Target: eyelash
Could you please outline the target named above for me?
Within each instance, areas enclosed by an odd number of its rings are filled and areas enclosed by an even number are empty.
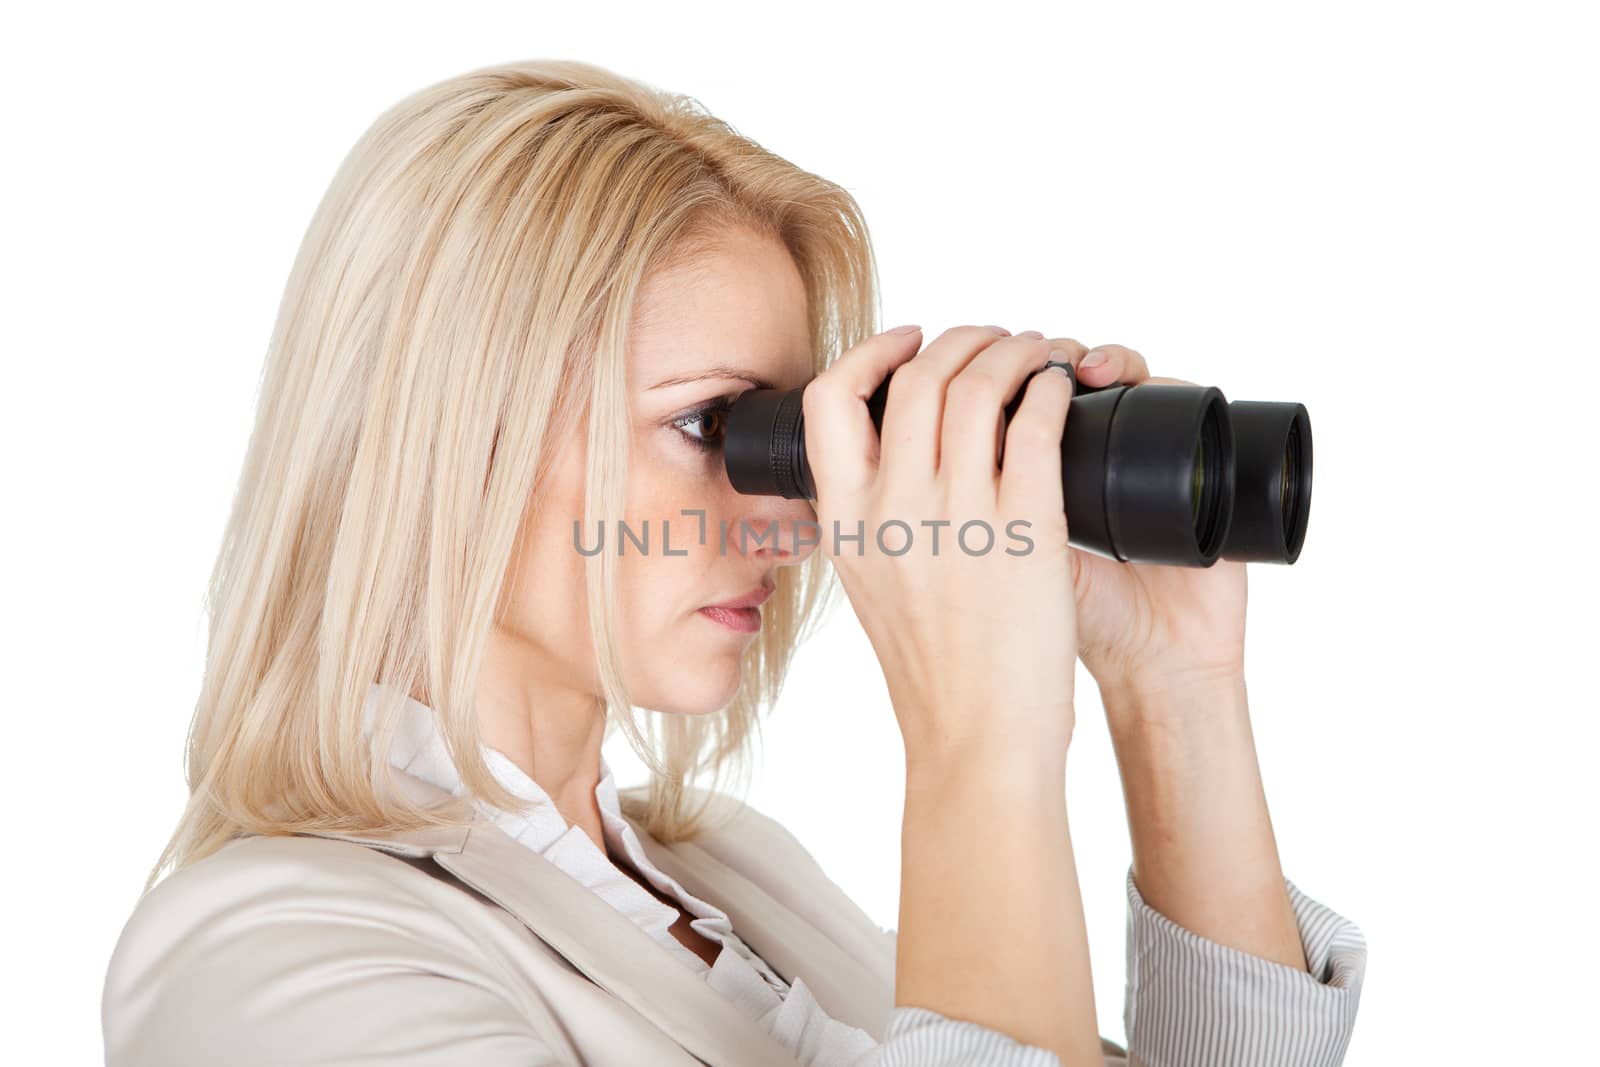
[[[725,415],[732,407],[733,399],[729,397],[721,397],[697,409],[672,420],[671,424],[689,444],[703,452],[713,452],[721,447],[722,437],[709,440],[686,432],[684,427],[703,422],[708,418],[715,415]]]

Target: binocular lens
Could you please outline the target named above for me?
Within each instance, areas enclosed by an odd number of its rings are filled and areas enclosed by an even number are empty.
[[[1204,446],[1204,439],[1202,438],[1197,448],[1195,462],[1192,469],[1191,490],[1191,501],[1192,517],[1198,533],[1199,527],[1201,494],[1204,486],[1203,467],[1205,453]]]
[[[1308,523],[1312,486],[1312,435],[1308,411],[1299,403],[1236,401],[1229,405],[1236,443],[1237,497],[1223,558],[1251,561],[1294,563],[1302,548]]]
[[[1295,473],[1298,467],[1299,440],[1298,427],[1293,426],[1290,431],[1284,454],[1281,475],[1280,507],[1283,525],[1286,531],[1292,531],[1294,524],[1292,505],[1294,501],[1297,485]]]
[[[1228,517],[1230,490],[1223,466],[1232,462],[1225,441],[1224,413],[1219,403],[1207,406],[1195,444],[1195,457],[1192,470],[1192,526],[1194,543],[1200,547],[1200,558],[1214,557],[1220,548]]]

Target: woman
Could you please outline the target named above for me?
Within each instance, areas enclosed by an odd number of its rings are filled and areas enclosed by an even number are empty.
[[[187,751],[191,799],[111,957],[102,1006],[108,1063],[1009,1065],[1339,1063],[1353,1024],[1366,952],[1358,929],[1283,879],[1254,761],[1243,683],[1244,565],[1195,570],[1121,565],[1068,548],[1057,448],[1072,376],[1039,372],[1053,356],[1096,383],[1151,380],[1137,351],[983,327],[872,333],[876,273],[864,222],[847,192],[764,151],[697,106],[584,63],[543,61],[483,69],[421,91],[382,116],[346,159],[307,233],[280,309],[243,476],[211,587],[209,659]],[[783,828],[716,787],[743,762],[799,641],[829,596],[830,563],[881,660],[908,754],[899,934],[875,926]],[[1073,647],[1099,683],[1111,719],[1133,832],[1126,1051],[1099,1036],[1065,803],[1065,757],[1074,724]],[[818,503],[735,494],[718,453],[722,413],[752,385],[796,387],[815,377],[804,397]],[[1033,551],[877,551],[870,531],[888,519],[1026,529]],[[649,786],[619,792],[600,750],[612,728],[622,730],[651,771]],[[862,400],[898,367],[879,443]],[[998,410],[1021,388],[1025,399],[1002,438]]]

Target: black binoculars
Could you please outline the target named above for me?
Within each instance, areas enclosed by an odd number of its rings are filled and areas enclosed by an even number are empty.
[[[1228,401],[1217,387],[1148,382],[1075,388],[1061,442],[1063,493],[1070,545],[1125,562],[1208,567],[1218,559],[1294,564],[1300,553],[1308,524],[1312,482],[1312,436],[1307,408],[1295,402]],[[726,472],[739,493],[817,499],[806,452],[801,389],[754,389],[740,395],[727,414],[723,444]],[[873,425],[880,430],[890,381],[887,377],[867,402]],[[1003,411],[1007,425],[1021,403],[1026,383]]]

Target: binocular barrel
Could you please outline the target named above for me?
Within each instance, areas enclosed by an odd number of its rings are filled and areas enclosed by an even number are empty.
[[[1207,567],[1219,559],[1294,564],[1300,553],[1308,526],[1312,481],[1312,437],[1308,409],[1295,402],[1228,401],[1217,387],[1148,382],[1075,388],[1061,442],[1063,495],[1071,545],[1125,562]],[[816,492],[805,449],[802,389],[749,390],[736,400],[727,416],[723,446],[726,471],[739,493],[816,500]],[[867,402],[873,423],[880,430],[890,379],[886,379]],[[1026,383],[1003,411],[1007,425],[1020,404]]]

